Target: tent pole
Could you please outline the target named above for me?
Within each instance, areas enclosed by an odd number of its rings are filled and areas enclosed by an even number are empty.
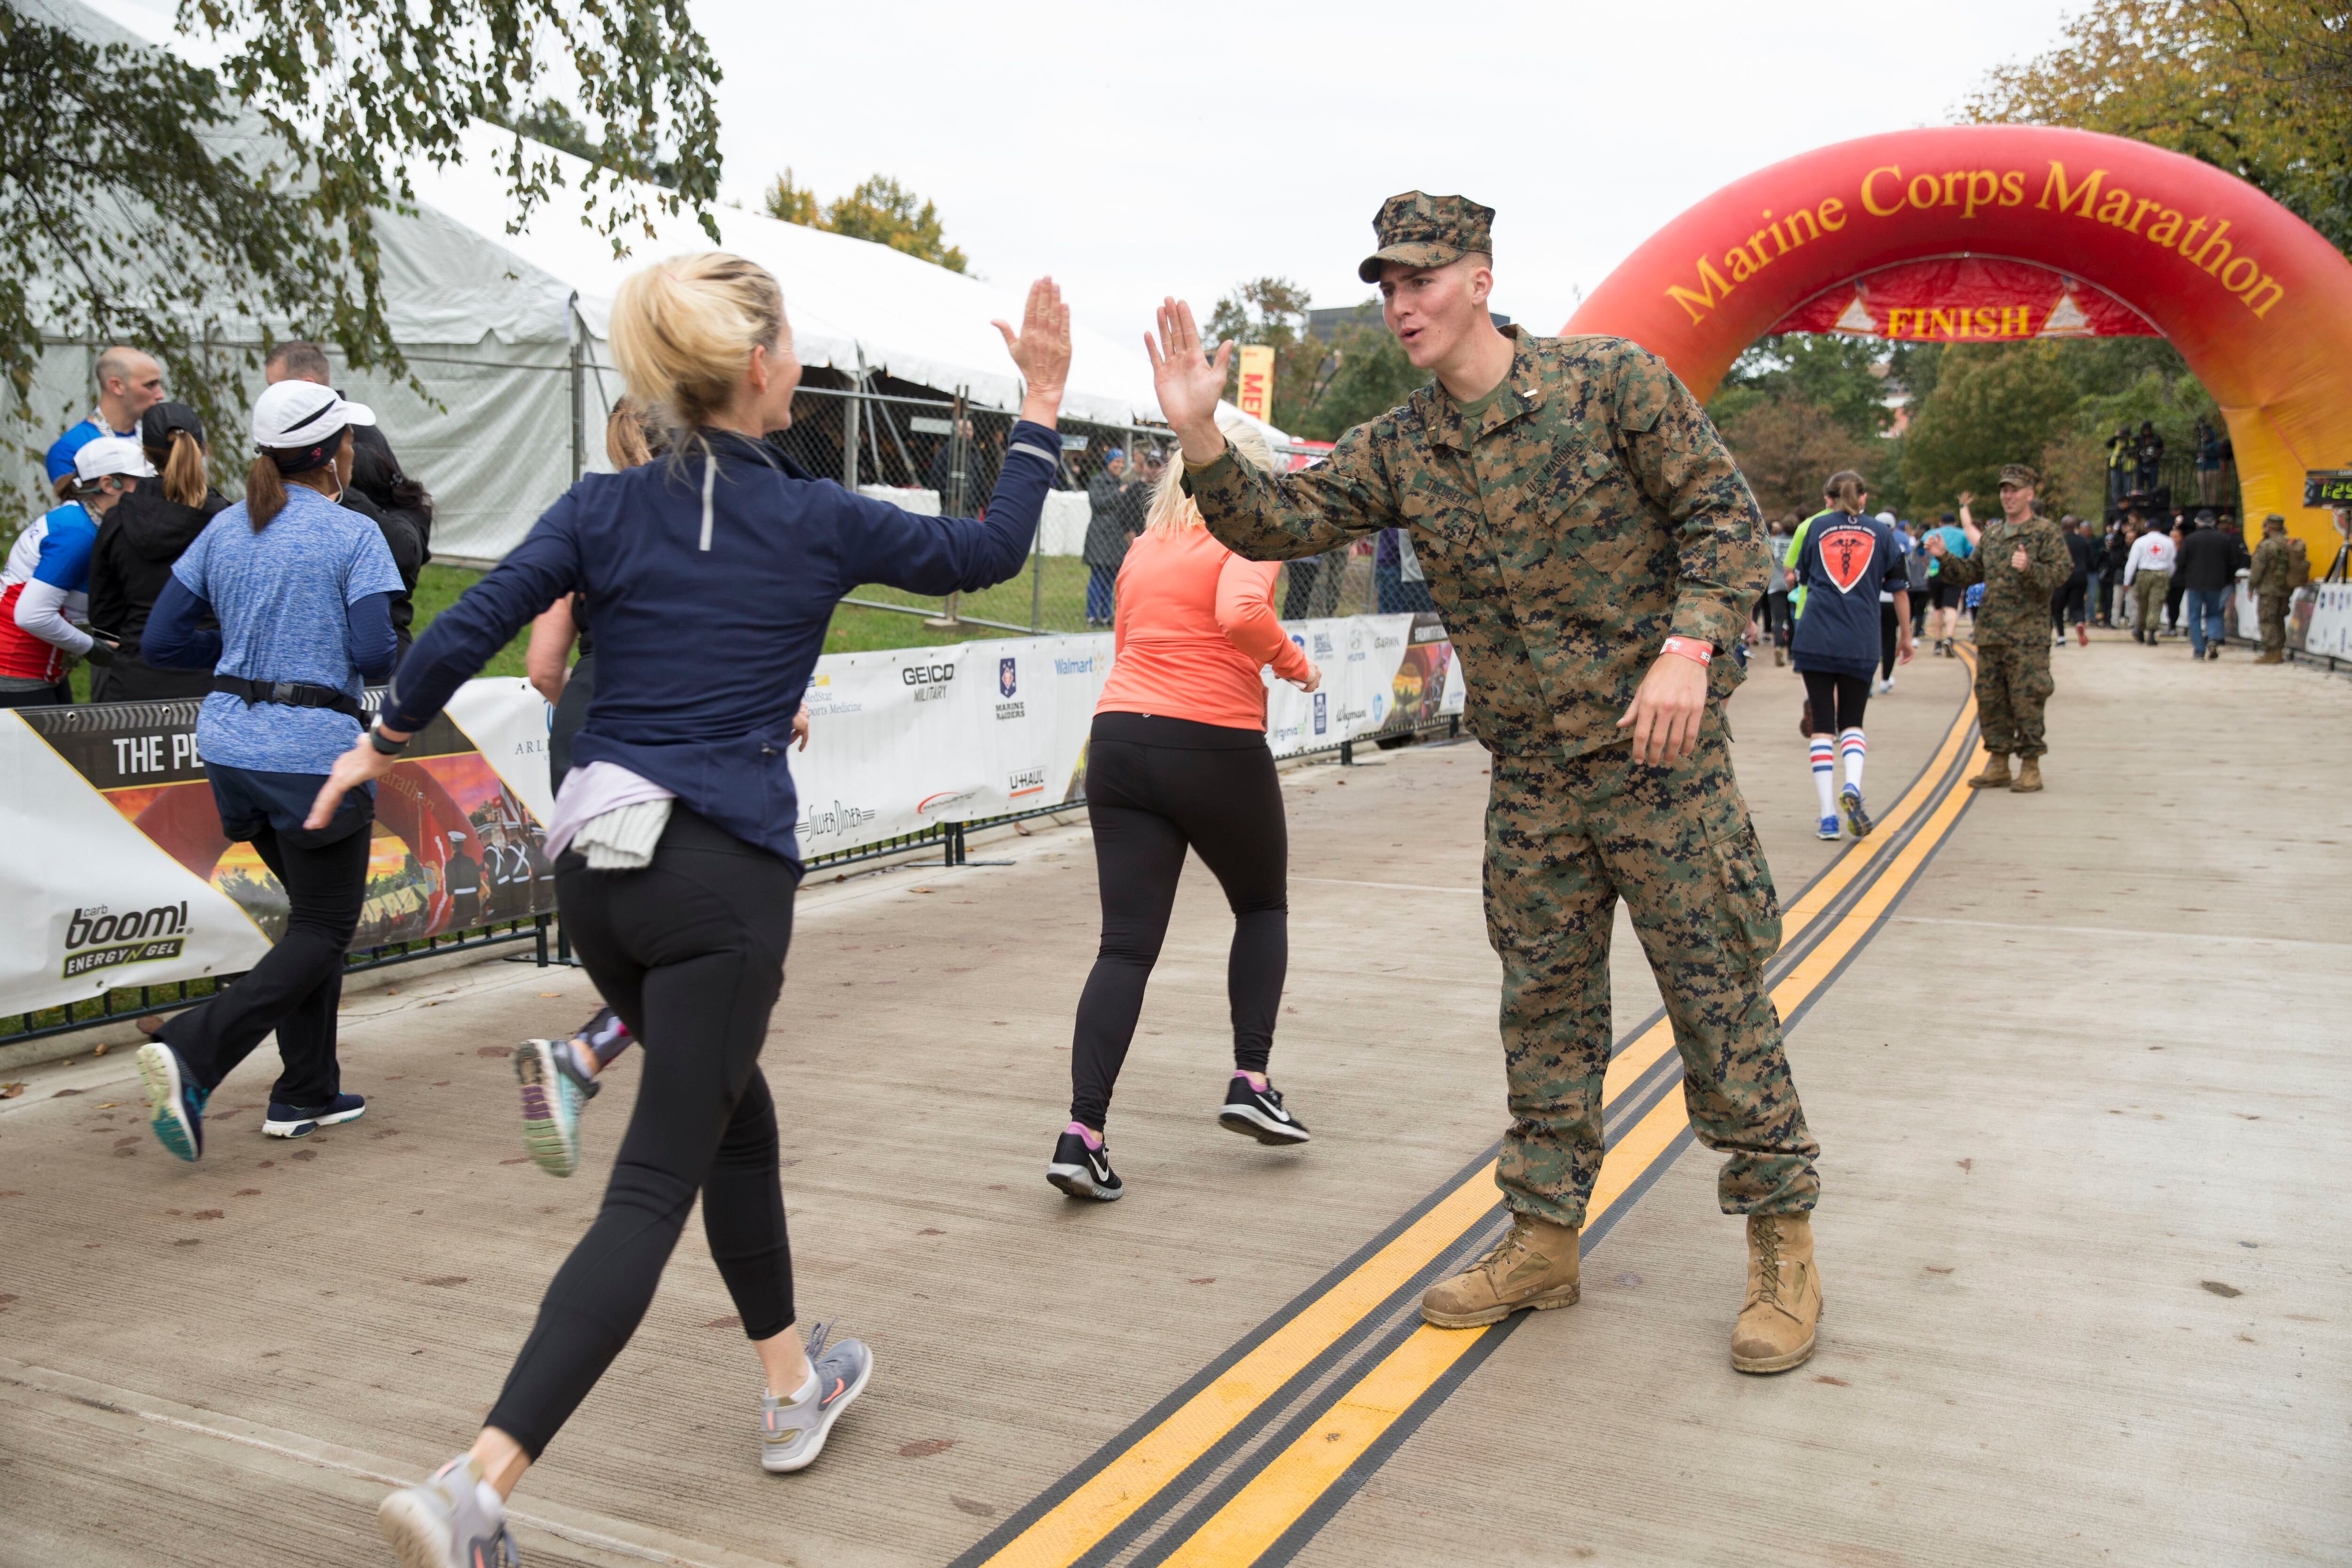
[[[842,483],[845,489],[855,493],[858,487],[859,415],[866,384],[866,374],[863,356],[860,349],[855,385],[844,401],[843,456]]]
[[[570,421],[572,479],[576,483],[585,469],[585,443],[582,331],[583,324],[577,308],[578,293],[575,289],[567,300],[566,321],[569,360],[567,383],[570,398]]]

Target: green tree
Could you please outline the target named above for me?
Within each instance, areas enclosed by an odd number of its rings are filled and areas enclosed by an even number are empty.
[[[1732,388],[1733,405],[1718,416],[1718,427],[1766,517],[1809,516],[1821,510],[1823,484],[1832,474],[1847,468],[1862,472],[1871,486],[1874,501],[1892,476],[1894,451],[1876,435],[1860,435],[1829,408],[1793,392],[1773,393],[1749,388]],[[1725,404],[1727,393],[1710,401],[1711,416]]]
[[[764,192],[761,208],[772,217],[881,244],[961,274],[968,270],[967,254],[947,242],[936,205],[885,174],[874,174],[845,195],[821,206],[814,192],[795,186],[789,167]]]
[[[1348,429],[1375,418],[1399,405],[1431,380],[1430,373],[1412,366],[1401,345],[1381,322],[1376,307],[1343,325],[1332,337],[1330,347],[1334,362],[1322,395],[1287,427],[1310,439],[1336,440]]]
[[[221,47],[220,65],[200,69],[159,48],[88,37],[0,3],[0,356],[20,422],[55,412],[30,406],[43,331],[136,342],[158,354],[174,395],[234,429],[251,350],[222,346],[250,319],[336,344],[353,365],[406,369],[385,317],[374,217],[414,198],[410,169],[454,159],[472,120],[512,122],[556,80],[577,80],[581,108],[603,129],[584,218],[621,251],[655,210],[708,212],[720,170],[713,91],[720,74],[680,0],[579,8],[547,0],[436,0],[431,6],[383,5],[373,0],[182,0],[179,28]],[[500,164],[518,225],[563,176],[560,164],[517,139]],[[671,138],[675,188],[647,191],[666,138]]]
[[[2352,34],[2343,5],[2306,0],[2096,0],[2066,22],[2060,47],[2024,62],[1998,68],[1961,108],[1970,120],[2073,126],[2139,139],[2200,159],[2249,181],[2308,222],[2339,248],[2352,252]]]
[[[1301,426],[1325,396],[1339,361],[1334,344],[1314,338],[1306,328],[1312,297],[1303,286],[1286,279],[1265,277],[1240,283],[1217,301],[1205,330],[1209,341],[1270,346],[1276,351],[1276,369],[1270,422],[1293,434],[1307,434]],[[1237,396],[1239,370],[1237,360],[1229,380],[1227,397]]]
[[[1942,510],[1962,490],[1990,496],[2003,463],[2038,464],[2047,445],[2070,432],[2079,393],[2076,379],[2053,342],[1950,346],[1942,353],[1934,389],[1915,409],[1903,447],[1901,471],[1907,498],[1917,510]]]
[[[1889,350],[1877,340],[1834,334],[1790,334],[1760,339],[1739,356],[1719,389],[1740,388],[1778,395],[1792,395],[1817,408],[1857,437],[1877,436],[1892,422],[1892,412],[1887,405]],[[1741,406],[1737,398],[1728,407]]]

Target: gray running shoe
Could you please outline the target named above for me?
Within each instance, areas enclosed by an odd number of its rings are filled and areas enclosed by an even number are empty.
[[[862,1342],[850,1338],[826,1349],[829,1322],[818,1322],[811,1331],[806,1352],[816,1374],[817,1393],[798,1405],[766,1394],[762,1396],[761,1468],[773,1474],[798,1471],[814,1462],[821,1452],[833,1423],[865,1389],[874,1366],[871,1352]]]
[[[520,1557],[507,1531],[503,1503],[469,1455],[461,1455],[436,1470],[426,1481],[392,1493],[378,1506],[379,1531],[394,1550],[400,1568],[519,1568]]]

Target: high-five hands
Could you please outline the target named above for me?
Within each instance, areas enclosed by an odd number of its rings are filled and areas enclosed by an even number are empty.
[[[1206,353],[1189,304],[1170,297],[1156,313],[1157,336],[1147,331],[1144,341],[1164,419],[1181,437],[1185,461],[1199,464],[1213,461],[1224,449],[1224,439],[1215,426],[1214,412],[1225,386],[1234,347],[1230,341],[1219,344],[1213,361]]]
[[[1071,355],[1070,314],[1054,280],[1048,276],[1034,282],[1029,289],[1022,329],[1018,333],[1003,320],[993,321],[1026,386],[1021,417],[1050,426],[1054,426],[1066,388]]]

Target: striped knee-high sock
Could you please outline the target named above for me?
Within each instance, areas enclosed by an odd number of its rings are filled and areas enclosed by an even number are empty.
[[[1834,761],[1835,744],[1831,735],[1816,734],[1811,737],[1811,764],[1822,816],[1828,817],[1835,815]]]
[[[1843,760],[1845,784],[1860,789],[1866,753],[1866,742],[1864,731],[1857,726],[1843,731],[1838,741],[1838,749]]]

